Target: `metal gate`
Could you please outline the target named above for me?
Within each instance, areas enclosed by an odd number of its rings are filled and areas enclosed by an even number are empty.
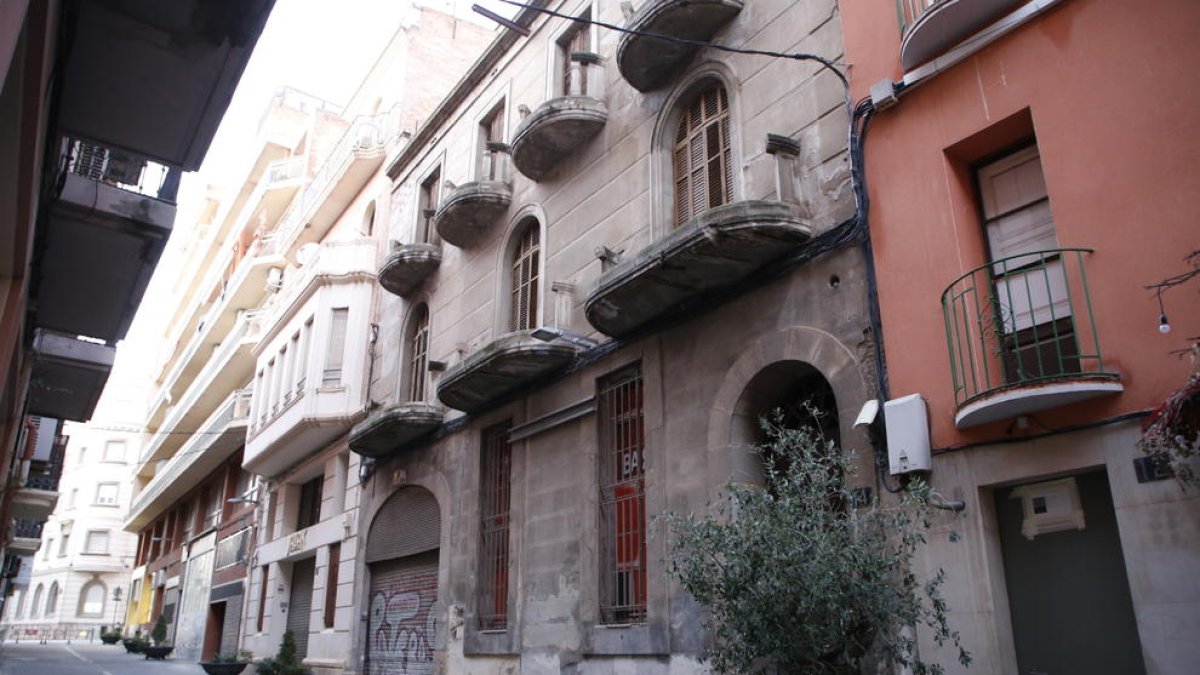
[[[441,612],[437,606],[438,551],[434,551],[370,564],[370,609],[368,629],[367,675],[426,675],[433,673],[433,659]]]
[[[297,650],[297,657],[302,660],[307,654],[307,646],[311,616],[312,598],[315,573],[315,556],[293,563],[286,627],[293,632]]]

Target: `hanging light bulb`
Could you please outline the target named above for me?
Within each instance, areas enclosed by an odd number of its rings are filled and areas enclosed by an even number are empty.
[[[1160,320],[1158,328],[1159,332],[1164,335],[1170,333],[1171,327],[1165,314],[1160,314]]]

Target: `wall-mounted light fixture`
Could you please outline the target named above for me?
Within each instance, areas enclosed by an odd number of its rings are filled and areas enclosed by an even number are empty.
[[[591,349],[595,347],[599,344],[596,340],[568,331],[559,328],[543,326],[532,331],[530,336],[535,339],[549,343],[561,339],[567,342],[585,349]]]

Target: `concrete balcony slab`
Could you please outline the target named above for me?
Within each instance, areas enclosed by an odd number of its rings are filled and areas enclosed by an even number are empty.
[[[433,217],[434,227],[443,240],[457,247],[466,248],[475,245],[486,231],[506,212],[511,202],[511,189],[507,183],[496,181],[480,181],[459,186],[446,198]]]
[[[349,436],[349,446],[351,450],[365,457],[377,458],[385,456],[438,428],[445,418],[445,409],[437,404],[425,402],[407,402],[388,407],[378,411],[354,427]]]
[[[532,337],[532,331],[519,331],[504,335],[478,350],[448,370],[442,378],[437,389],[438,398],[448,407],[470,413],[481,409],[500,398],[566,366],[574,359],[578,349],[568,344],[543,342]]]
[[[743,8],[742,0],[659,0],[646,2],[627,22],[627,27],[634,30],[699,41],[707,41],[722,27],[736,16]],[[622,75],[637,91],[648,92],[665,85],[673,75],[685,65],[698,48],[692,45],[676,43],[645,35],[628,33],[623,35],[617,51],[617,64]]]
[[[566,96],[546,101],[524,120],[514,133],[511,145],[511,156],[513,164],[522,174],[535,181],[542,181],[549,177],[558,164],[585,144],[602,130],[608,119],[607,107],[602,100],[587,96]]]
[[[380,268],[378,274],[378,283],[386,290],[397,296],[406,296],[427,279],[440,265],[442,258],[440,246],[433,244],[419,243],[395,244]]]

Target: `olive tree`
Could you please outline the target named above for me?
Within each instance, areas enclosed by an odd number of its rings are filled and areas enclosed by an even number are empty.
[[[862,504],[847,480],[853,473],[853,459],[816,435],[815,427],[785,428],[778,417],[763,426],[768,440],[756,449],[764,464],[765,486],[727,484],[721,504],[704,516],[669,514],[672,537],[668,569],[705,610],[709,642],[705,657],[717,671],[728,673],[809,673],[852,674],[905,665],[918,675],[943,672],[939,665],[922,661],[917,655],[913,627],[927,626],[938,644],[952,643],[962,664],[969,664],[971,658],[947,623],[947,607],[940,594],[944,576],[940,570],[929,579],[919,579],[911,563],[928,530],[927,488],[918,482],[910,483],[908,494],[895,505]]]

